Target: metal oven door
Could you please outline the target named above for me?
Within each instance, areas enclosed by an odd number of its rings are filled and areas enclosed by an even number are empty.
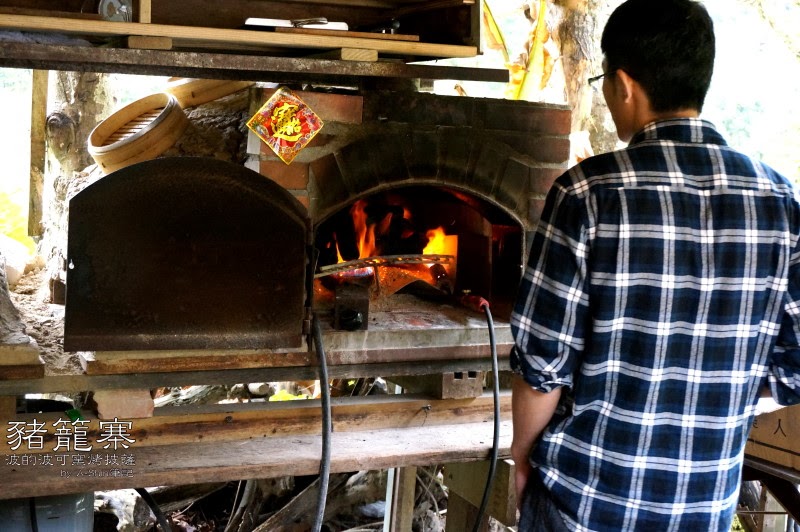
[[[297,348],[302,345],[307,303],[311,230],[306,209],[284,189],[268,179],[240,165],[206,158],[178,157],[151,160],[121,169],[94,183],[75,196],[69,206],[67,290],[64,350],[260,349]]]

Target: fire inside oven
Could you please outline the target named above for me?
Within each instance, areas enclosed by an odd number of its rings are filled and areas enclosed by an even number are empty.
[[[320,224],[316,232],[315,246],[319,253],[314,282],[315,310],[332,307],[334,327],[340,329],[367,329],[370,304],[379,305],[396,293],[412,294],[421,299],[443,302],[454,301],[467,292],[490,300],[501,313],[508,308],[519,280],[522,242],[520,225],[498,207],[467,192],[446,187],[411,186],[378,193],[357,200]]]

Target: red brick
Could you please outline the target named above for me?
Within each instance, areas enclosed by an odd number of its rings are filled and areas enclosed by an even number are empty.
[[[541,217],[542,212],[545,204],[545,200],[541,199],[535,199],[531,198],[529,201],[528,218],[531,230],[535,227]]]
[[[294,196],[308,211],[310,203],[309,196],[306,194],[294,194]]]
[[[530,176],[531,180],[530,187],[531,194],[538,196],[546,196],[555,180],[567,170],[564,168],[533,167],[530,171]]]
[[[305,190],[308,184],[309,178],[309,168],[308,164],[298,163],[294,162],[288,165],[279,160],[273,161],[260,161],[260,173],[288,190]]]
[[[154,409],[154,402],[149,390],[131,389],[123,390],[99,390],[94,392],[94,400],[97,405],[97,414],[100,419],[109,419],[118,418],[121,420],[126,420],[152,417]]]
[[[358,124],[362,124],[363,114],[363,97],[361,96],[336,94],[305,91],[295,91],[295,94],[313,111],[324,121]],[[264,102],[271,97],[275,90],[273,89],[265,89],[263,99]]]

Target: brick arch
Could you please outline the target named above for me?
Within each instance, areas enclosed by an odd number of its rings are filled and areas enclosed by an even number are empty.
[[[536,161],[519,153],[506,143],[486,138],[480,131],[437,127],[424,130],[411,130],[373,136],[349,144],[338,151],[311,163],[310,212],[314,227],[358,198],[394,188],[413,186],[428,186],[447,187],[468,193],[499,208],[520,224],[524,231],[531,231],[538,219],[538,203],[555,177],[563,171],[563,165]]]
[[[315,226],[358,198],[393,187],[428,184],[455,188],[479,197],[503,210],[520,223],[526,234],[535,228],[547,192],[554,179],[565,170],[569,156],[570,110],[566,106],[482,98],[455,97],[413,92],[366,91],[357,93],[302,92],[301,96],[325,122],[324,128],[288,167],[258,141],[248,145],[249,165],[283,186],[307,207],[312,222]]]

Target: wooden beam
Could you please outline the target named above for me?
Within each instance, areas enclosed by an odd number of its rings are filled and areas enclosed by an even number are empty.
[[[193,78],[247,80],[280,83],[311,81],[350,84],[361,82],[365,78],[455,79],[469,81],[508,83],[508,69],[499,69],[407,64],[396,61],[379,61],[375,63],[360,61],[338,61],[297,57],[277,57],[224,53],[148,50],[131,50],[124,48],[101,48],[29,43],[4,42],[0,43],[0,65],[7,67],[86,72],[100,72]]]
[[[395,61],[363,62],[344,62],[320,59],[276,57],[225,53],[147,50],[134,50],[122,48],[100,48],[28,43],[4,42],[0,65],[8,67],[110,73],[119,73],[215,79],[235,79],[274,82],[325,81],[350,84],[373,78],[447,79],[506,83],[509,78],[508,70],[479,68],[410,64]]]
[[[58,461],[58,454],[52,457],[54,466],[10,464],[8,460],[0,461],[0,499],[27,497],[138,487],[228,481],[252,478],[264,478],[318,474],[322,439],[317,435],[296,435],[278,438],[256,438],[231,442],[195,443],[167,446],[100,449],[91,453],[114,457],[118,462],[112,465],[89,465],[86,459],[82,465],[67,458],[63,467]],[[488,423],[472,423],[462,425],[438,426],[339,433],[333,432],[331,472],[335,473],[488,459],[492,445],[492,425]],[[500,458],[508,458],[512,432],[511,421],[501,424]]]
[[[43,208],[43,195],[46,153],[46,131],[48,87],[49,72],[44,70],[32,70],[32,84],[30,136],[30,172],[29,191],[28,236],[42,236],[45,231],[42,224]]]

